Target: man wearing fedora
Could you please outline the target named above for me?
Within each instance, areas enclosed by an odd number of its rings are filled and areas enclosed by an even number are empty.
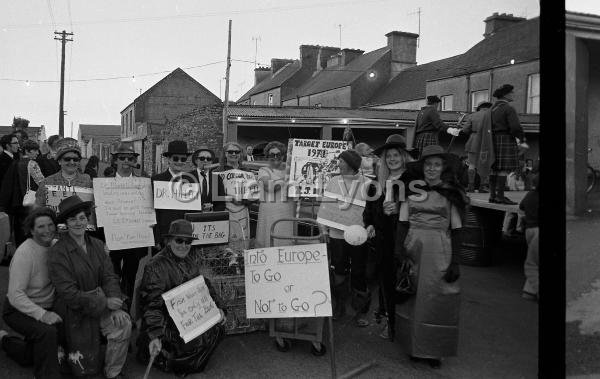
[[[117,250],[111,250],[109,255],[112,261],[115,273],[120,279],[120,285],[123,292],[132,300],[136,275],[140,259],[147,254],[147,247],[134,248]],[[107,177],[113,177],[118,181],[124,181],[137,176],[134,171],[137,166],[137,161],[139,154],[135,152],[132,142],[120,142],[115,151],[111,153],[113,162],[115,162],[117,169],[114,173]]]
[[[424,147],[431,145],[439,145],[438,133],[441,131],[447,131],[448,127],[441,119],[437,110],[438,104],[442,102],[436,94],[432,96],[427,96],[427,105],[421,108],[417,116],[415,123],[415,147],[418,151],[419,157]]]
[[[156,181],[162,181],[167,182],[174,181],[189,180],[189,174],[185,170],[187,161],[192,153],[188,152],[187,143],[181,140],[175,140],[168,143],[167,151],[162,154],[168,161],[168,168],[163,172],[155,175],[151,177],[152,184]],[[184,218],[185,210],[155,209],[157,222],[154,231],[155,241],[158,248],[162,248],[161,236],[167,234],[171,222],[175,220]]]
[[[517,204],[503,195],[506,183],[506,178],[509,173],[518,169],[519,165],[518,155],[520,150],[525,152],[529,147],[526,142],[525,136],[516,111],[509,103],[514,100],[513,86],[509,84],[505,84],[493,91],[493,96],[497,99],[491,108],[489,113],[491,117],[491,129],[493,152],[489,154],[494,157],[490,165],[491,172],[489,176],[490,190],[490,195],[489,202],[502,204],[513,205]]]
[[[200,186],[202,207],[204,211],[225,211],[225,201],[215,201],[214,191],[215,189],[217,194],[224,194],[225,192],[223,181],[219,175],[213,174],[215,154],[214,151],[206,146],[201,146],[192,154],[192,162],[195,166],[195,169],[189,172]]]

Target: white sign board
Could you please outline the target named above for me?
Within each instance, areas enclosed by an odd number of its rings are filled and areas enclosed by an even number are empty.
[[[199,184],[197,183],[188,183],[173,181],[174,182],[160,181],[154,181],[154,209],[160,209],[183,210],[202,210],[200,195]]]
[[[58,207],[61,201],[76,194],[80,197],[82,201],[94,201],[93,188],[75,186],[57,185],[46,185],[47,190],[46,201],[46,206],[58,213]],[[88,223],[87,230],[96,230],[96,221],[94,209],[92,209],[92,213]]]
[[[288,146],[288,160],[290,179],[290,185],[288,188],[288,196],[293,197],[319,197],[333,174],[339,171],[337,158],[340,153],[348,149],[348,142],[344,141],[300,139],[290,139]]]
[[[153,207],[152,187],[150,178],[136,177],[129,178],[93,178],[93,189],[96,207],[96,212],[99,226],[130,227],[134,225],[151,225],[156,224],[156,214]]]
[[[285,318],[308,317],[324,317],[332,315],[328,260],[326,244],[311,244],[247,250],[244,251],[246,294],[246,306],[247,318]]]
[[[148,226],[138,226],[126,228],[122,227],[118,228],[106,226],[104,230],[105,238],[107,246],[111,251],[135,248],[140,247],[155,246],[153,230],[149,224]]]
[[[247,171],[236,169],[220,172],[213,172],[220,176],[223,182],[225,189],[227,195],[232,196],[237,199],[258,199],[259,193],[259,189],[255,174]]]
[[[203,276],[198,277],[172,289],[162,295],[169,314],[177,327],[182,339],[187,343],[203,333],[221,321],[221,315],[219,310],[211,297]]]
[[[192,223],[193,229],[192,234],[198,239],[193,241],[191,245],[222,244],[229,242],[229,212],[225,211],[218,211],[216,212],[188,213],[185,214],[184,218]]]

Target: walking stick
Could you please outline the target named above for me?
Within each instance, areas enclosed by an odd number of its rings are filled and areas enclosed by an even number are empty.
[[[453,135],[449,144],[446,150],[446,153],[449,153],[456,136]],[[461,124],[463,120],[466,115],[466,113],[463,113],[458,120],[456,124],[456,125],[458,128]]]
[[[143,378],[144,379],[148,379],[149,375],[151,369],[155,358],[158,354],[154,354],[150,356],[150,359],[145,371]]]

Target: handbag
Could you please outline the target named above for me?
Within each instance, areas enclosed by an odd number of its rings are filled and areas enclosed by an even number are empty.
[[[408,259],[403,259],[400,264],[397,270],[396,275],[396,279],[394,288],[397,293],[403,295],[413,295],[417,292],[413,282],[412,276],[413,270],[413,266],[412,262]]]
[[[29,207],[34,205],[35,203],[36,197],[35,199],[36,192],[32,190],[31,191],[30,179],[31,177],[29,164],[28,163],[27,178],[27,189],[25,194],[23,198],[22,205],[25,207]]]

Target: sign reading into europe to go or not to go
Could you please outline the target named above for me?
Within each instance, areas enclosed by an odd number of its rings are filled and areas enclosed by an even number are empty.
[[[308,317],[326,317],[332,315],[328,260],[326,244],[319,244],[285,246],[248,250],[244,250],[246,294],[246,306],[247,318],[285,318]]]

